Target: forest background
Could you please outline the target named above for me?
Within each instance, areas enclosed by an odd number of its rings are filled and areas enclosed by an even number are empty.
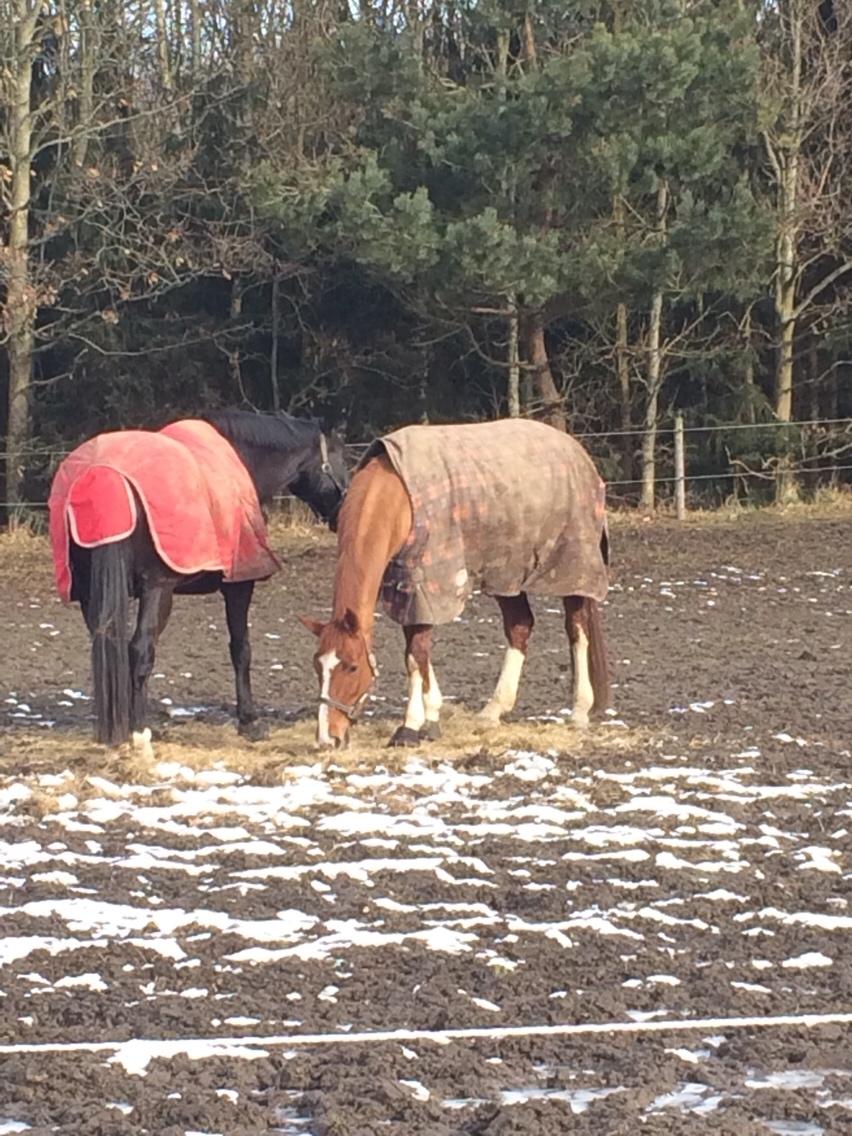
[[[533,0],[0,0],[0,373],[7,509],[41,498],[60,452],[101,429],[148,424],[226,404],[316,414],[357,441],[411,421],[477,420],[506,414],[538,417],[581,434],[607,434],[589,443],[604,475],[648,508],[654,505],[674,411],[690,426],[726,428],[690,434],[690,468],[716,495],[755,481],[711,477],[750,470],[781,499],[823,479],[850,480],[852,393],[852,5],[830,0]],[[818,418],[819,429],[782,425]]]

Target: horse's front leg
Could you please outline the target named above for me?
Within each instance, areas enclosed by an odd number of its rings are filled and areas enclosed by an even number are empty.
[[[411,625],[404,628],[406,646],[405,659],[409,685],[404,724],[395,731],[390,743],[394,746],[416,745],[427,740],[437,740],[440,736],[439,716],[443,700],[431,662],[432,630],[431,625]]]
[[[137,625],[129,646],[131,677],[131,726],[133,747],[143,758],[153,758],[151,732],[146,723],[147,683],[154,666],[155,652],[158,639],[168,620],[172,608],[174,581],[160,581],[152,583],[145,581],[140,598]]]
[[[253,698],[251,683],[251,648],[248,629],[248,615],[254,589],[254,580],[221,585],[226,607],[226,617],[229,634],[229,649],[235,677],[238,729],[240,735],[251,740],[260,740],[268,735],[268,730],[264,724],[258,721]]]
[[[514,596],[496,596],[502,615],[507,645],[499,678],[492,697],[480,713],[480,717],[490,724],[497,725],[504,714],[512,710],[516,702],[520,679],[528,648],[529,641],[534,625],[534,617],[525,593]]]

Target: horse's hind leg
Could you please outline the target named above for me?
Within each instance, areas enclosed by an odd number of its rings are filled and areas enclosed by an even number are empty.
[[[224,584],[221,589],[225,600],[227,625],[229,633],[229,649],[235,677],[237,708],[238,734],[252,740],[260,740],[268,734],[265,726],[258,721],[253,699],[251,683],[251,648],[248,630],[248,614],[254,591],[254,581],[247,581],[231,584]]]
[[[525,593],[514,596],[500,596],[496,597],[502,613],[505,633],[508,645],[505,652],[500,675],[493,696],[479,714],[481,718],[495,725],[499,723],[503,715],[512,710],[516,702],[521,673],[523,668],[534,623],[534,617]]]
[[[431,662],[432,628],[428,625],[412,625],[404,627],[406,648],[405,658],[409,681],[409,691],[404,724],[395,731],[390,744],[396,746],[418,744],[425,740],[437,740],[440,736],[439,716],[443,700]]]
[[[133,747],[145,758],[153,757],[150,729],[145,726],[146,716],[147,684],[153,668],[157,641],[171,614],[174,583],[159,581],[155,584],[144,583],[141,594],[136,628],[129,647],[132,689],[131,694],[131,724]]]
[[[583,597],[575,596],[563,597],[563,604],[565,612],[565,624],[571,649],[573,680],[573,699],[572,722],[578,728],[586,728],[589,724],[589,715],[594,702],[594,691],[590,675],[589,648],[590,633],[587,601]]]

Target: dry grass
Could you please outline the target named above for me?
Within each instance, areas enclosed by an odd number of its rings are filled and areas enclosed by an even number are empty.
[[[270,514],[268,518],[268,529],[274,541],[279,536],[286,538],[295,537],[307,537],[317,534],[328,534],[325,524],[318,521],[309,507],[302,502],[288,497],[281,509]]]
[[[690,525],[725,524],[756,521],[845,519],[852,518],[852,487],[819,488],[810,500],[788,505],[748,505],[731,500],[717,509],[691,508],[684,523]],[[284,555],[293,556],[314,548],[334,546],[337,538],[322,525],[316,522],[306,506],[296,501],[287,510],[271,515],[268,525],[271,545]],[[24,523],[0,532],[0,566],[18,572],[23,568],[42,567],[47,575],[50,570],[50,554],[46,534]],[[652,524],[676,524],[673,507],[666,503],[650,516],[633,509],[611,508],[608,513],[610,524],[614,527],[627,529]]]
[[[269,739],[251,744],[239,738],[231,724],[221,726],[190,722],[170,729],[162,740],[155,742],[155,761],[144,760],[128,746],[113,750],[96,744],[83,733],[6,730],[0,745],[3,768],[13,776],[25,778],[68,771],[61,785],[38,790],[26,808],[36,818],[55,811],[59,795],[72,792],[79,800],[103,795],[103,787],[89,783],[88,777],[99,777],[120,785],[129,783],[154,787],[164,784],[160,763],[167,762],[197,772],[214,768],[235,771],[254,784],[279,784],[291,776],[290,771],[307,764],[342,770],[369,770],[379,766],[399,772],[413,755],[429,763],[467,764],[471,761],[498,760],[511,751],[521,750],[557,754],[574,763],[589,763],[597,753],[637,755],[663,747],[667,738],[657,730],[600,727],[581,732],[562,722],[515,722],[492,728],[463,708],[453,707],[444,715],[442,740],[412,748],[388,748],[394,722],[363,722],[355,729],[351,746],[343,751],[317,751],[314,742],[314,721],[306,719],[271,731]]]
[[[39,585],[51,586],[53,568],[51,553],[47,535],[22,524],[0,532],[0,574],[35,577]],[[324,526],[313,522],[297,513],[292,516],[285,514],[274,514],[268,525],[271,547],[282,556],[288,557],[297,556],[311,549],[334,546],[336,539]]]
[[[0,532],[0,555],[4,565],[11,564],[29,563],[35,560],[49,557],[49,550],[46,536],[26,526],[18,525]]]
[[[749,504],[730,499],[715,509],[689,508],[684,525],[703,525],[775,522],[786,520],[815,520],[852,519],[852,487],[820,487],[809,499],[787,504]],[[635,528],[650,524],[678,524],[673,503],[665,502],[650,516],[638,510],[611,508],[607,511],[611,527]]]

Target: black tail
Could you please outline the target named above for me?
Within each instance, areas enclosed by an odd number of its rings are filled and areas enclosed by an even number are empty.
[[[92,639],[92,661],[97,741],[114,746],[129,740],[130,731],[131,683],[129,652],[129,630],[130,538],[92,549],[89,600],[86,615]]]
[[[592,713],[601,716],[611,705],[611,689],[608,662],[603,630],[603,621],[601,607],[595,600],[586,597],[585,602],[589,640],[589,668],[594,697]]]

